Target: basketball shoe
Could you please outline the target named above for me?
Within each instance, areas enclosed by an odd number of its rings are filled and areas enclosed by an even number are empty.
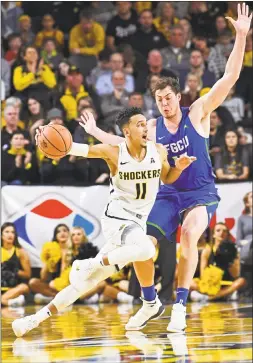
[[[125,327],[126,330],[140,330],[146,326],[148,322],[148,321],[153,320],[158,318],[164,313],[165,309],[158,297],[157,295],[154,301],[147,301],[143,299],[142,298],[143,304],[143,305],[139,311],[133,316],[131,317]]]
[[[177,303],[173,305],[171,315],[171,319],[168,325],[167,330],[168,331],[177,333],[184,332],[186,327],[187,327],[186,322],[186,307],[183,305],[179,303]]]
[[[14,332],[17,337],[21,337],[33,329],[39,326],[39,323],[35,317],[35,315],[31,315],[26,317],[14,320],[12,324],[12,328]]]

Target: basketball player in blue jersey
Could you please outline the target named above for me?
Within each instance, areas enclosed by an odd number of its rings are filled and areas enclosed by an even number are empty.
[[[168,151],[168,161],[173,167],[175,158],[183,154],[196,156],[197,161],[184,171],[178,180],[171,185],[161,185],[153,208],[148,219],[148,234],[157,239],[165,236],[169,239],[171,235],[176,229],[180,221],[182,225],[180,242],[182,251],[179,262],[177,298],[172,310],[171,320],[168,326],[168,331],[175,332],[183,332],[186,327],[186,305],[190,284],[195,272],[198,260],[197,242],[209,223],[218,205],[220,199],[214,184],[214,177],[208,151],[211,112],[221,105],[239,77],[243,62],[247,34],[249,30],[252,17],[249,13],[249,8],[244,2],[242,5],[238,4],[238,19],[227,18],[233,25],[236,31],[236,36],[233,49],[228,59],[224,75],[207,94],[200,98],[189,108],[180,108],[180,102],[181,96],[178,82],[174,79],[168,78],[161,78],[155,86],[153,92],[157,105],[162,116],[155,120],[150,120],[148,124],[148,135],[149,139],[165,145]],[[149,260],[145,262],[138,262],[134,263],[135,270],[141,286],[144,299],[142,308],[130,319],[125,328],[131,330],[141,329],[158,308],[153,303],[153,308],[148,308],[147,301],[154,301],[156,296],[153,279],[154,273],[153,261]],[[116,144],[122,141],[120,137],[108,134],[97,128],[91,114],[86,114],[82,119],[81,124],[86,131],[104,143]]]

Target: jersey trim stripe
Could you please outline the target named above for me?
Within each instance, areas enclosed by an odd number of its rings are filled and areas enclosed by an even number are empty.
[[[120,220],[126,221],[130,221],[135,223],[143,229],[140,224],[135,221],[134,220],[121,218],[114,216],[109,215],[108,212],[109,204],[111,203],[108,203],[105,211],[105,216],[109,218]]]
[[[156,228],[160,231],[161,234],[165,236],[166,234],[164,230],[158,225],[154,223],[147,221],[147,224]]]

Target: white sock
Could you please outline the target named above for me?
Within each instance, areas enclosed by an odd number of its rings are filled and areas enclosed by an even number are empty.
[[[69,285],[58,293],[51,302],[56,308],[58,312],[62,311],[67,307],[72,304],[84,293],[93,287],[94,286],[89,287],[86,291],[79,291],[76,289],[71,285]]]
[[[51,316],[52,314],[46,305],[45,307],[44,307],[35,314],[35,316],[36,320],[40,323],[42,322]]]
[[[127,302],[131,303],[133,301],[134,297],[124,292],[119,292],[117,295],[117,299],[118,301],[123,303]]]
[[[8,306],[17,305],[15,304],[21,305],[22,305],[22,304],[24,300],[24,295],[21,295],[15,298],[11,299],[8,300]]]

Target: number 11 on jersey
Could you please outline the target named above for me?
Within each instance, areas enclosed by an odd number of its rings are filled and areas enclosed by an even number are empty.
[[[147,183],[137,183],[136,186],[136,199],[145,199],[147,191]]]

